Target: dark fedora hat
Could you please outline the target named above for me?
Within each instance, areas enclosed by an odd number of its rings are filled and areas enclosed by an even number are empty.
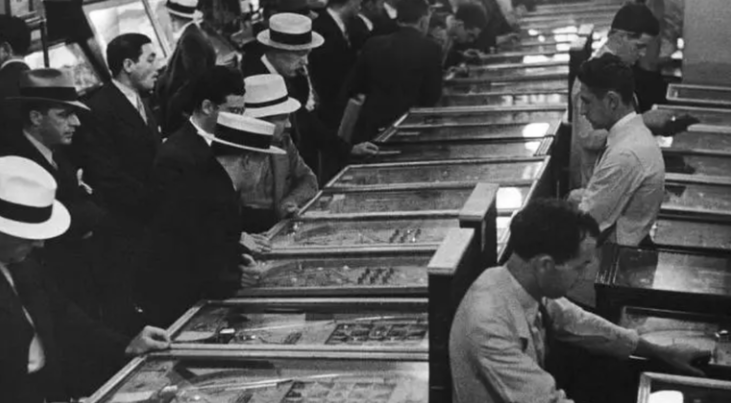
[[[15,97],[8,97],[7,101],[40,101],[51,102],[70,106],[88,111],[90,110],[87,106],[78,101],[78,95],[75,88],[73,79],[69,73],[61,70],[48,68],[25,71],[20,79],[19,95]]]

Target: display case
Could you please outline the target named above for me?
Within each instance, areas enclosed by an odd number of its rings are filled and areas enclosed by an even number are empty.
[[[731,186],[726,186],[715,184],[709,184],[697,183],[669,180],[666,177],[665,190],[665,196],[662,207],[664,211],[676,213],[694,214],[731,217]]]
[[[550,153],[553,137],[547,137],[542,139],[528,139],[482,142],[460,143],[453,142],[447,143],[412,144],[386,144],[379,147],[378,153],[366,159],[363,163],[390,163],[424,161],[432,161],[488,159],[498,157],[524,157],[545,156]]]
[[[727,251],[731,250],[731,224],[720,218],[695,217],[690,215],[669,215],[661,214],[651,231],[652,238],[655,243],[662,246],[698,250],[716,250]]]
[[[444,82],[443,96],[462,95],[478,95],[490,92],[514,92],[519,91],[523,92],[540,91],[558,91],[567,90],[568,86],[569,74],[538,74],[526,77],[503,77],[499,80],[489,80],[458,78],[450,80]]]
[[[48,50],[49,63],[49,67],[67,71],[72,74],[76,90],[82,96],[99,87],[103,84],[102,78],[94,67],[87,55],[78,42],[62,42],[51,46]],[[41,51],[31,53],[24,58],[31,69],[45,68],[44,56]]]
[[[567,61],[558,63],[540,63],[524,65],[525,64],[494,65],[461,68],[447,75],[444,80],[445,85],[449,85],[453,83],[461,84],[468,83],[478,83],[481,81],[521,81],[527,77],[535,78],[540,77],[544,79],[548,78],[568,76],[569,70]]]
[[[296,298],[278,299],[267,298],[263,299],[236,299],[221,301],[203,301],[190,309],[168,329],[174,349],[246,351],[263,350],[336,351],[398,353],[429,353],[427,298],[415,299],[372,298],[362,299],[300,299]]]
[[[567,104],[555,104],[551,105],[516,107],[511,108],[491,107],[466,107],[444,108],[414,108],[394,124],[395,127],[412,129],[416,128],[447,127],[470,125],[509,124],[540,122],[561,120],[567,108]]]
[[[641,375],[637,399],[637,403],[681,403],[685,402],[694,403],[723,403],[731,401],[731,382],[725,381],[683,376],[646,372]]]
[[[571,43],[579,36],[574,36],[571,38],[567,38],[561,41],[550,39],[550,40],[545,37],[542,37],[543,40],[534,39],[522,40],[524,41],[506,43],[499,46],[499,50],[506,53],[517,52],[530,54],[531,53],[544,53],[542,52],[555,53],[568,52],[571,47]]]
[[[707,126],[731,126],[731,110],[727,109],[675,105],[655,105],[652,109],[666,110],[671,111],[678,115],[683,114],[688,114],[700,120],[702,127]],[[694,125],[690,127],[691,131],[696,126]]]
[[[326,190],[322,191],[300,211],[300,215],[306,218],[346,218],[356,216],[374,216],[386,218],[407,213],[418,214],[425,214],[432,213],[457,215],[474,191],[473,186],[463,188],[448,188],[401,190],[393,190],[387,189],[375,191],[338,191]],[[497,195],[497,207],[498,213],[507,214],[522,207],[526,201],[530,199],[534,187],[527,185],[522,186],[500,186]]]
[[[688,105],[706,106],[713,107],[722,107],[727,108],[731,107],[731,88],[727,87],[708,86],[672,83],[668,86],[667,93],[667,100],[672,103]]]
[[[149,355],[132,361],[89,398],[88,403],[154,402],[246,402],[250,403],[329,402],[427,403],[429,395],[428,382],[428,364],[421,355],[403,355],[399,357],[387,357],[363,354],[356,356],[341,353],[315,359],[311,354],[290,352],[273,352],[255,355],[244,352],[233,353],[226,351],[205,353],[177,351],[172,353]]]
[[[551,16],[556,17],[562,17],[566,15],[578,15],[602,13],[613,13],[619,10],[620,6],[617,4],[604,4],[592,1],[581,1],[576,3],[543,5],[538,5],[535,11],[528,12],[520,19],[522,20],[538,17],[547,17]]]
[[[566,51],[546,51],[540,52],[518,51],[512,51],[489,54],[481,54],[478,59],[470,60],[469,65],[487,65],[507,63],[522,63],[527,64],[553,62],[569,62],[568,48]]]
[[[731,155],[727,156],[706,155],[706,153],[700,153],[683,151],[679,151],[672,149],[663,149],[663,157],[665,165],[665,171],[669,174],[681,174],[690,176],[723,177],[727,178],[731,176]]]
[[[706,155],[731,156],[731,131],[725,132],[720,126],[716,131],[685,131],[677,134],[671,137],[657,137],[659,143],[662,148],[664,153],[668,154],[675,153],[686,153],[698,155]]]
[[[568,103],[569,99],[568,91],[565,85],[563,89],[558,89],[554,90],[548,89],[524,90],[509,92],[511,91],[491,91],[480,93],[458,93],[444,94],[437,105],[439,107],[480,106],[486,105],[495,106],[503,106],[507,107],[516,106],[542,105],[560,103]]]
[[[477,124],[454,126],[427,126],[415,128],[400,127],[403,118],[394,125],[379,135],[374,141],[381,143],[410,144],[429,144],[449,142],[470,142],[484,140],[540,139],[546,136],[555,136],[561,124],[560,119],[556,119],[526,123],[497,123],[482,125]]]
[[[604,249],[599,274],[596,282],[597,306],[602,315],[614,321],[618,319],[621,306],[635,306],[712,314],[725,314],[731,299],[731,256],[727,253],[720,253],[681,251],[663,248],[652,249],[609,246]]]
[[[349,165],[333,178],[326,188],[334,190],[367,190],[427,188],[462,187],[471,186],[481,182],[497,183],[501,186],[516,185],[531,185],[543,176],[551,157],[535,157],[533,158],[455,161],[437,162],[421,162],[394,164]]]

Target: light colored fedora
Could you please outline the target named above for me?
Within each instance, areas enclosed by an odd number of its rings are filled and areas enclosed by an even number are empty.
[[[227,112],[220,112],[218,118],[215,130],[213,136],[205,133],[199,133],[202,137],[209,139],[214,142],[239,149],[263,153],[283,155],[287,153],[282,149],[271,145],[276,126],[268,122],[250,117],[240,115]]]
[[[269,21],[269,28],[261,32],[257,35],[257,40],[264,45],[278,49],[295,51],[312,49],[321,46],[324,42],[324,38],[319,34],[312,31],[312,20],[308,17],[299,14],[289,13],[280,13],[272,16]]]
[[[188,19],[195,20],[201,19],[203,16],[203,12],[197,9],[198,5],[198,0],[167,0],[165,5],[169,13],[176,16]]]
[[[62,70],[46,68],[48,69],[38,69],[25,71],[21,76],[19,84],[19,95],[14,97],[8,97],[7,101],[38,101],[51,102],[70,106],[88,111],[90,110],[87,106],[78,101],[78,95],[75,88],[73,79],[70,73]]]
[[[50,173],[33,161],[17,156],[0,157],[0,232],[19,238],[34,240],[43,240],[53,238],[62,234],[70,227],[70,216],[68,210],[59,202],[55,199],[57,187],[56,182]]]
[[[283,76],[272,74],[264,74],[247,77],[244,81],[246,91],[244,96],[245,110],[244,115],[255,118],[259,118],[271,116],[289,114],[298,110],[301,106],[300,102],[293,98],[289,97],[286,85]]]

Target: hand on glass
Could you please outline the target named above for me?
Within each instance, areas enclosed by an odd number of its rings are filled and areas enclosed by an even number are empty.
[[[655,357],[662,361],[680,373],[684,375],[703,377],[705,376],[704,372],[693,365],[711,358],[711,354],[709,351],[700,349],[687,344],[674,344],[672,345],[660,347]]]
[[[144,354],[148,352],[164,350],[169,349],[171,341],[167,331],[156,327],[146,326],[128,345],[125,351],[126,355],[136,356]]]
[[[354,145],[351,151],[351,155],[356,156],[367,156],[374,155],[378,153],[379,149],[376,145],[370,142],[365,142]]]
[[[271,251],[271,243],[267,237],[261,234],[250,234],[242,232],[240,239],[240,244],[250,252],[256,254],[266,253]]]
[[[263,272],[262,268],[250,255],[242,254],[242,263],[238,267],[240,274],[240,286],[243,288],[248,288],[253,287],[257,285]]]
[[[280,207],[280,214],[282,218],[290,217],[291,216],[297,213],[299,209],[299,207],[296,202],[289,200],[291,201],[284,201]]]

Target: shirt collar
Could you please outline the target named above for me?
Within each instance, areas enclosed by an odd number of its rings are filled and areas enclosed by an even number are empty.
[[[53,153],[50,149],[28,133],[28,132],[24,130],[23,133],[28,140],[33,144],[47,161],[53,166],[55,165],[53,158]]]
[[[213,141],[211,138],[216,136],[209,133],[204,130],[193,121],[195,120],[191,117],[190,116],[189,121],[194,128],[195,128],[197,133],[204,139],[210,147]]]
[[[11,59],[6,61],[0,65],[0,71],[8,65],[14,63],[20,63],[25,64],[25,61],[22,59]]]
[[[0,262],[0,273],[2,273],[9,283],[13,289],[15,288],[15,284],[11,274],[8,269],[6,265],[2,262]]]
[[[369,32],[372,31],[373,31],[374,25],[373,27],[373,22],[366,16],[361,13],[359,13],[358,16],[363,22],[366,26]]]
[[[179,40],[183,33],[189,26],[194,24],[200,28],[200,20],[198,19],[193,19],[185,24],[177,31],[173,33],[173,37],[175,41]]]
[[[343,34],[347,36],[347,33],[345,25],[343,21],[339,15],[330,8],[326,8],[328,13],[338,26]]]
[[[115,79],[112,79],[112,82],[122,93],[137,110],[137,105],[139,94],[135,90]]]
[[[387,2],[384,2],[384,8],[387,14],[392,20],[397,18],[397,10],[393,7]]]
[[[618,121],[610,128],[608,137],[607,138],[607,147],[614,145],[621,137],[619,136],[621,128],[625,126],[633,119],[638,116],[636,112],[631,112],[625,116]]]
[[[261,58],[261,60],[264,65],[269,71],[272,74],[279,74],[275,67],[273,65],[269,60],[266,55],[265,53]]]
[[[538,312],[539,304],[523,287],[515,278],[506,267],[505,269],[510,280],[510,283],[513,289],[513,294],[525,313],[529,324],[535,323],[534,322]]]

